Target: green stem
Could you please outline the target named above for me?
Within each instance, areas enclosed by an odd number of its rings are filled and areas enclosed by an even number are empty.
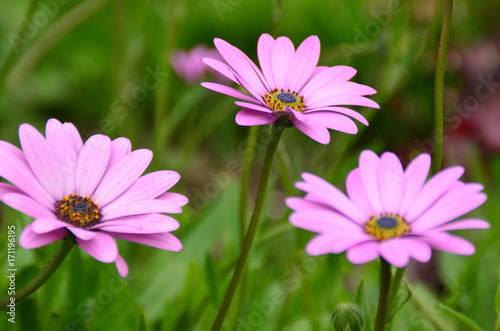
[[[75,239],[74,235],[69,231],[65,238],[63,238],[58,248],[54,254],[51,258],[35,278],[24,287],[13,295],[7,297],[0,300],[0,310],[6,308],[11,301],[11,297],[14,297],[16,305],[18,303],[36,291],[49,279],[65,258],[75,243]]]
[[[4,81],[6,77],[16,60],[16,56],[18,53],[21,46],[21,42],[25,39],[25,35],[28,28],[35,12],[38,4],[38,0],[32,0],[29,5],[27,12],[17,34],[15,35],[17,38],[13,40],[13,43],[4,63],[4,64],[0,70],[0,92],[4,85]]]
[[[389,299],[389,294],[391,286],[391,281],[392,275],[391,270],[391,266],[388,262],[381,258],[380,289],[379,300],[377,314],[375,323],[374,327],[374,331],[384,331],[385,329],[386,319],[388,307]]]
[[[279,142],[285,128],[279,121],[273,125],[263,164],[257,196],[254,209],[243,244],[234,272],[227,291],[211,329],[213,331],[220,330],[222,326],[229,307],[243,275],[245,271],[248,259],[254,239],[256,235],[267,198],[269,182]]]
[[[453,4],[453,0],[444,0],[443,18],[442,23],[440,39],[437,58],[435,78],[434,103],[435,114],[434,115],[435,126],[434,133],[434,141],[435,145],[432,169],[433,173],[437,173],[441,169],[443,148],[443,136],[444,132],[443,125],[443,105],[444,83],[444,78],[448,45]]]
[[[402,280],[405,273],[406,267],[402,267],[404,268],[397,268],[394,276],[391,282],[391,286],[390,291],[388,297],[388,303],[387,303],[389,310],[389,311],[392,316],[395,312],[395,306],[397,303],[397,298]],[[391,327],[392,327],[392,323],[390,323],[386,331],[390,331]],[[391,318],[390,321],[392,321]]]

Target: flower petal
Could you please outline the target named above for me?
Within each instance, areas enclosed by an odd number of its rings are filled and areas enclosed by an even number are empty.
[[[53,218],[36,218],[31,224],[31,231],[37,234],[43,234],[51,232],[58,229],[67,228],[69,224]]]
[[[405,240],[405,244],[408,248],[410,252],[410,256],[414,258],[415,260],[423,263],[427,263],[430,259],[432,254],[432,250],[430,246],[427,242],[423,241],[418,238],[406,237]]]
[[[63,196],[64,178],[61,174],[64,170],[56,159],[55,152],[49,145],[41,133],[32,126],[28,124],[22,124],[19,129],[19,136],[24,155],[30,167],[38,180],[51,195],[56,200]]]
[[[355,134],[359,131],[356,125],[349,117],[337,113],[325,111],[317,111],[313,112],[303,113],[307,116],[308,120],[313,120],[316,122],[321,123],[327,128],[341,132],[351,134]]]
[[[229,68],[230,68],[227,64],[215,59],[207,57],[205,57],[201,59],[204,63],[214,70],[219,73],[223,76],[236,83],[238,83],[234,76],[230,70]],[[202,86],[203,84],[207,84],[202,82]]]
[[[101,209],[103,216],[103,220],[111,220],[127,216],[146,214],[155,213],[179,213],[183,211],[173,203],[168,202],[155,199],[156,200],[142,200],[136,201],[132,203],[126,204],[116,204],[109,208],[106,206]]]
[[[20,236],[19,242],[21,247],[25,249],[31,249],[41,247],[47,245],[64,238],[67,233],[67,229],[59,229],[48,233],[40,234],[33,232],[31,228],[32,224],[28,224],[23,230]]]
[[[312,210],[296,212],[291,215],[289,219],[291,224],[297,227],[310,231],[327,234],[331,232],[341,231],[350,232],[354,235],[360,235],[364,237],[365,233],[362,228],[342,215],[332,211],[327,212],[320,209],[321,210]]]
[[[130,153],[121,158],[105,173],[93,196],[96,202],[97,202],[102,206],[104,206],[117,197],[130,187],[139,177],[143,173],[150,163],[152,159],[152,151],[145,149],[140,149]]]
[[[98,229],[102,231],[112,232],[127,233],[145,234],[169,232],[179,229],[179,223],[173,218],[167,215],[155,214],[147,214],[145,215],[138,215],[119,218],[111,221],[104,221],[88,229],[93,230]]]
[[[91,256],[97,260],[106,263],[110,263],[116,261],[118,254],[118,248],[115,240],[109,235],[101,232],[97,232],[94,238],[90,240],[83,240],[76,238],[78,245]]]
[[[318,36],[311,36],[304,40],[293,55],[290,62],[290,68],[288,68],[287,87],[292,91],[299,91],[309,79],[318,63],[320,54],[320,42]]]
[[[385,152],[381,156],[380,160],[379,181],[381,201],[385,212],[394,213],[399,213],[404,193],[405,181],[404,172],[401,163],[395,154],[389,152]]]
[[[170,233],[148,234],[142,235],[133,234],[113,233],[112,236],[116,238],[124,240],[154,247],[166,250],[173,251],[178,251],[182,250],[182,244],[175,236]]]
[[[86,241],[94,239],[98,233],[99,232],[92,231],[70,225],[67,228],[76,236],[77,240]]]
[[[356,168],[348,174],[346,181],[346,189],[349,198],[353,203],[359,210],[361,214],[359,220],[358,218],[358,223],[362,224],[362,220],[369,220],[373,213],[365,190],[360,169]]]
[[[340,82],[347,81],[353,77],[356,73],[356,70],[354,68],[346,66],[336,66],[332,67],[317,67],[313,73],[312,76],[305,86],[302,89],[299,94],[306,96],[313,95],[318,90],[324,86],[329,84],[333,82]]]
[[[475,253],[475,247],[468,241],[460,237],[452,235],[448,233],[444,232],[433,232],[431,233],[426,233],[421,239],[425,241],[430,244],[433,249],[460,255],[471,255]]]
[[[320,255],[330,253],[338,254],[350,248],[366,241],[371,240],[368,236],[353,235],[349,232],[340,231],[335,233],[321,234],[315,237],[307,244],[306,249],[307,254],[312,255]]]
[[[430,231],[435,232],[433,231],[441,232],[454,230],[473,229],[486,229],[491,227],[491,225],[487,222],[481,219],[464,219],[457,221],[448,223],[434,228]]]
[[[271,59],[271,54],[273,46],[275,42],[274,38],[268,34],[262,34],[258,41],[257,50],[259,62],[261,68],[264,76],[269,85],[269,87],[273,88],[277,87],[273,75],[273,65]]]
[[[201,87],[202,86],[209,89],[219,93],[225,94],[236,98],[242,100],[252,103],[253,103],[259,100],[257,100],[253,97],[249,95],[231,87],[215,83],[207,82],[201,83]]]
[[[33,218],[54,218],[55,214],[44,206],[39,203],[35,200],[24,194],[18,193],[10,193],[3,196],[3,202],[12,208],[17,210]]]
[[[0,182],[0,201],[2,201],[3,196],[7,194],[14,193],[21,193],[21,191],[16,187],[12,185],[5,183]]]
[[[330,141],[330,135],[326,127],[320,122],[313,120],[306,122],[300,121],[296,119],[292,118],[291,120],[295,127],[303,133],[311,138],[316,141],[322,144],[328,144]]]
[[[365,150],[360,154],[359,161],[359,166],[365,190],[373,212],[376,215],[381,215],[384,211],[380,195],[379,175],[380,169],[380,160],[377,155],[373,152],[369,150]]]
[[[181,207],[185,205],[189,202],[188,198],[183,195],[177,193],[171,192],[166,192],[164,193],[155,199],[160,200],[166,202],[180,208]]]
[[[379,248],[381,256],[389,263],[399,268],[405,267],[408,264],[410,256],[410,250],[406,243],[406,238],[393,238],[388,240],[381,242]]]
[[[22,151],[18,148],[4,141],[0,141],[0,175],[22,191],[47,208],[52,208],[55,202],[55,200],[40,183],[33,173],[26,160]]]
[[[265,112],[247,109],[244,109],[236,114],[235,120],[238,125],[244,126],[263,125],[275,122],[278,118],[274,114],[270,113],[265,113]]]
[[[127,276],[129,271],[128,265],[127,264],[123,258],[118,254],[116,259],[114,262],[120,276],[123,277]]]
[[[290,68],[290,63],[295,51],[293,44],[289,38],[285,37],[280,37],[275,40],[271,53],[271,57],[272,69],[274,80],[277,85],[273,87],[271,87],[266,91],[270,91],[274,88],[282,89],[286,90],[290,88],[287,81],[288,75]]]
[[[371,240],[373,241],[367,241],[359,244],[347,250],[346,254],[348,261],[354,264],[361,264],[369,262],[379,257],[380,256],[379,249],[380,244],[378,242]]]
[[[78,158],[75,175],[75,179],[76,193],[81,196],[88,196],[92,195],[103,176],[105,172],[109,161],[111,150],[111,141],[109,137],[102,135],[94,135],[87,140],[82,149]]]
[[[351,109],[343,107],[324,107],[322,108],[309,109],[304,112],[308,114],[318,111],[326,111],[338,113],[346,115],[351,117],[357,120],[363,124],[367,126],[369,125],[368,121],[359,113]]]
[[[399,214],[405,218],[408,211],[414,203],[416,198],[422,189],[424,185],[428,175],[430,169],[431,163],[431,158],[429,154],[423,153],[414,158],[407,167],[405,171],[405,180],[404,197],[400,209]]]
[[[131,148],[132,146],[130,140],[126,138],[122,137],[115,139],[111,142],[111,151],[108,164],[106,169],[110,169],[112,165],[114,165],[118,160],[131,152]]]

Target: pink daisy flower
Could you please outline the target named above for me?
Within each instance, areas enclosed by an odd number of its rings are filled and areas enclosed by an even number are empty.
[[[63,123],[51,118],[46,124],[46,138],[29,124],[21,124],[19,134],[22,150],[7,142],[0,140],[0,176],[12,184],[0,183],[0,200],[11,207],[36,219],[24,228],[20,237],[20,246],[27,249],[37,248],[62,239],[69,229],[75,236],[77,244],[93,258],[106,263],[114,262],[120,275],[124,277],[128,272],[128,266],[118,252],[116,238],[173,251],[180,251],[183,245],[171,232],[179,227],[177,220],[161,213],[181,213],[181,207],[187,203],[187,198],[179,194],[167,192],[181,177],[175,171],[158,171],[141,176],[152,160],[152,151],[145,149],[131,151],[131,142],[125,138],[118,138],[112,141],[105,135],[93,135],[84,144],[76,128],[70,123]]]
[[[489,228],[489,223],[480,219],[468,218],[453,222],[450,221],[471,211],[485,202],[487,196],[482,192],[483,186],[477,183],[464,183],[458,180],[465,170],[461,166],[456,166],[440,171],[426,182],[431,162],[429,154],[420,154],[404,169],[395,154],[386,152],[380,158],[373,152],[368,150],[361,153],[358,167],[349,174],[346,181],[347,195],[317,176],[305,172],[302,176],[305,181],[296,183],[297,187],[308,194],[303,198],[295,197],[286,199],[286,204],[295,211],[290,217],[290,222],[297,227],[318,233],[307,245],[306,252],[311,255],[347,252],[347,259],[354,264],[366,263],[380,256],[393,265],[400,268],[406,266],[410,258],[423,262],[429,261],[432,249],[463,255],[472,255],[475,251],[474,245],[462,238],[446,232],[452,230]]]
[[[186,83],[191,84],[202,79],[207,72],[213,75],[215,79],[221,83],[226,83],[231,82],[226,77],[209,68],[202,62],[202,58],[209,57],[222,60],[217,50],[208,47],[204,45],[197,45],[188,51],[180,50],[173,52],[171,59],[171,63],[178,76],[183,79]]]
[[[320,42],[318,36],[309,36],[296,50],[290,39],[283,37],[274,39],[268,34],[264,34],[259,38],[257,51],[261,70],[239,49],[220,39],[214,39],[214,44],[226,63],[210,58],[202,59],[206,64],[233,81],[241,85],[250,95],[233,88],[216,83],[204,82],[202,86],[227,95],[240,99],[236,104],[243,108],[236,116],[237,124],[247,126],[269,124],[281,119],[286,124],[294,126],[313,139],[325,145],[330,141],[329,129],[352,134],[357,133],[357,125],[347,116],[349,116],[368,126],[367,120],[359,113],[351,109],[339,106],[344,105],[362,106],[379,108],[378,104],[363,96],[377,93],[373,88],[349,81],[356,73],[356,69],[346,66],[335,66],[331,67],[317,66],[320,52]]]

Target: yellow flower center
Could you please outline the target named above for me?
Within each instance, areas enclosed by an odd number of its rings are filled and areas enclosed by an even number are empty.
[[[100,222],[102,218],[102,214],[98,208],[98,204],[95,203],[93,199],[91,199],[87,196],[82,197],[74,193],[68,196],[64,196],[63,200],[57,201],[55,204],[55,211],[58,219],[81,228],[86,228],[94,225]]]
[[[395,214],[384,214],[377,217],[372,216],[369,221],[365,225],[365,231],[372,236],[380,241],[383,241],[391,238],[398,237],[402,236],[409,233],[410,227],[408,223],[401,217]]]
[[[283,89],[279,90],[276,87],[273,91],[264,95],[265,100],[268,106],[274,111],[284,111],[285,107],[289,107],[297,111],[301,112],[305,109],[304,98],[300,96],[295,92],[291,92],[290,90],[284,91]]]

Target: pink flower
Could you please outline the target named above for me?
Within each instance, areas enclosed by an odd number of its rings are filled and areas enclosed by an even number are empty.
[[[202,79],[206,72],[213,74],[216,80],[222,83],[226,83],[231,82],[226,77],[209,68],[202,62],[202,58],[207,57],[212,57],[218,59],[222,59],[217,51],[217,50],[209,48],[204,45],[198,45],[188,51],[178,50],[174,52],[171,57],[171,63],[178,76],[183,79],[186,83],[191,84]]]
[[[412,161],[405,170],[394,153],[385,152],[380,158],[373,152],[368,150],[361,153],[358,167],[348,175],[346,183],[347,195],[317,176],[305,172],[302,176],[304,180],[295,185],[308,194],[303,198],[293,197],[286,200],[287,205],[295,211],[289,218],[293,225],[320,234],[307,243],[306,252],[311,255],[347,252],[347,259],[354,264],[366,263],[380,256],[396,267],[405,267],[411,258],[421,262],[428,262],[431,256],[431,248],[461,255],[472,255],[475,251],[474,246],[466,240],[446,232],[450,230],[490,228],[485,220],[469,218],[454,222],[450,221],[471,211],[485,202],[487,196],[482,192],[483,186],[476,183],[465,184],[458,180],[465,170],[461,166],[456,166],[441,171],[426,182],[430,167],[431,160],[429,154],[421,154]]]
[[[331,67],[317,66],[320,52],[320,44],[318,36],[310,36],[295,50],[291,40],[285,37],[274,39],[269,34],[262,34],[258,42],[258,56],[261,70],[239,49],[220,39],[215,39],[214,44],[226,63],[210,58],[202,59],[206,64],[242,86],[250,95],[233,88],[220,84],[205,82],[202,86],[227,95],[240,99],[236,104],[243,108],[236,116],[237,124],[247,126],[268,124],[281,119],[287,124],[291,123],[306,135],[323,144],[327,144],[331,138],[327,128],[351,134],[357,133],[357,126],[347,115],[368,126],[367,120],[357,112],[339,105],[352,105],[379,108],[378,104],[362,96],[377,93],[373,88],[348,81],[356,74],[356,70],[347,66],[335,66]]]
[[[76,128],[70,123],[61,124],[57,119],[50,119],[46,124],[46,138],[28,123],[19,127],[19,134],[22,150],[7,142],[0,140],[0,175],[12,184],[0,183],[0,199],[9,206],[34,218],[33,222],[27,225],[20,236],[20,246],[29,249],[43,246],[63,238],[69,229],[75,236],[77,244],[95,259],[107,263],[114,262],[121,276],[127,276],[128,266],[118,252],[116,238],[173,251],[182,250],[182,243],[170,233],[180,226],[175,219],[160,213],[180,213],[183,205],[187,203],[187,199],[179,194],[167,192],[181,177],[175,171],[157,171],[140,177],[152,160],[152,151],[144,149],[131,151],[131,142],[125,138],[118,138],[112,141],[105,135],[93,135],[84,144]]]

